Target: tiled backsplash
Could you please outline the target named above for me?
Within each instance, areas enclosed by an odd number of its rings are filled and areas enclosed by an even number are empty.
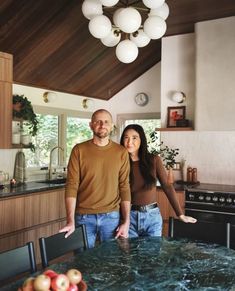
[[[182,157],[186,160],[186,164],[192,167],[196,167],[198,171],[198,180],[204,183],[227,184],[235,185],[235,135],[233,131],[220,132],[212,131],[208,132],[200,131],[193,131],[189,132],[179,131],[174,132],[161,132],[161,138],[168,147],[180,148],[179,157],[176,159],[180,161]]]

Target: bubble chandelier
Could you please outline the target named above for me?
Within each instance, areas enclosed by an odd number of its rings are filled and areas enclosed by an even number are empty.
[[[131,63],[136,59],[140,48],[148,45],[151,39],[154,40],[161,38],[165,34],[167,27],[165,19],[166,20],[169,14],[169,8],[165,0],[137,0],[133,1],[127,0],[84,0],[82,7],[82,13],[89,21],[88,28],[93,37],[100,39],[103,44],[108,47],[112,47],[116,46],[116,55],[119,60],[124,63]],[[142,16],[144,20],[142,25]],[[144,5],[140,5],[141,1]]]

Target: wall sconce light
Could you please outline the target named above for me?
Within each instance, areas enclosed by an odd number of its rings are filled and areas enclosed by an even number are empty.
[[[173,101],[178,103],[182,103],[186,100],[186,96],[183,92],[177,91],[173,93],[172,98]]]
[[[92,108],[94,104],[94,101],[90,99],[86,98],[82,100],[82,105],[83,109],[85,109]]]
[[[57,94],[53,92],[45,92],[43,95],[43,99],[45,103],[53,102],[56,98],[57,96]]]

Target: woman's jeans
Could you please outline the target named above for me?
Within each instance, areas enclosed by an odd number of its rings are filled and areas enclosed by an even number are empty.
[[[131,209],[130,218],[129,238],[144,236],[149,236],[160,237],[162,234],[162,217],[160,211],[158,207],[151,209],[144,212],[136,211]]]
[[[116,233],[116,230],[119,225],[120,221],[120,215],[119,211],[113,211],[113,212],[97,214],[83,214],[81,215],[79,214],[75,216],[75,222],[76,226],[80,225],[81,224],[85,224],[87,233],[88,243],[89,248],[95,247],[94,246],[96,241],[97,235],[98,235],[101,242],[109,240],[114,238]]]

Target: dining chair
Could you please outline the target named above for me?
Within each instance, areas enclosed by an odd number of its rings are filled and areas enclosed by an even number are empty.
[[[177,239],[178,238],[183,238],[188,239],[194,241],[198,241],[208,243],[214,243],[222,245],[229,247],[227,242],[229,234],[228,228],[227,227],[225,223],[210,223],[203,221],[198,221],[194,224],[190,223],[185,223],[179,220],[172,217],[170,217],[169,220],[169,237]]]
[[[79,225],[75,230],[69,237],[65,238],[65,233],[58,233],[54,235],[47,237],[43,237],[39,238],[39,242],[41,258],[42,262],[42,267],[45,268],[49,265],[49,261],[60,257],[68,253],[73,251],[75,253],[85,250],[88,248],[87,236],[85,225]]]
[[[22,273],[28,272],[33,273],[37,271],[35,255],[34,246],[33,242],[28,242],[26,245],[19,247],[0,253],[0,280],[4,280],[13,277]]]

